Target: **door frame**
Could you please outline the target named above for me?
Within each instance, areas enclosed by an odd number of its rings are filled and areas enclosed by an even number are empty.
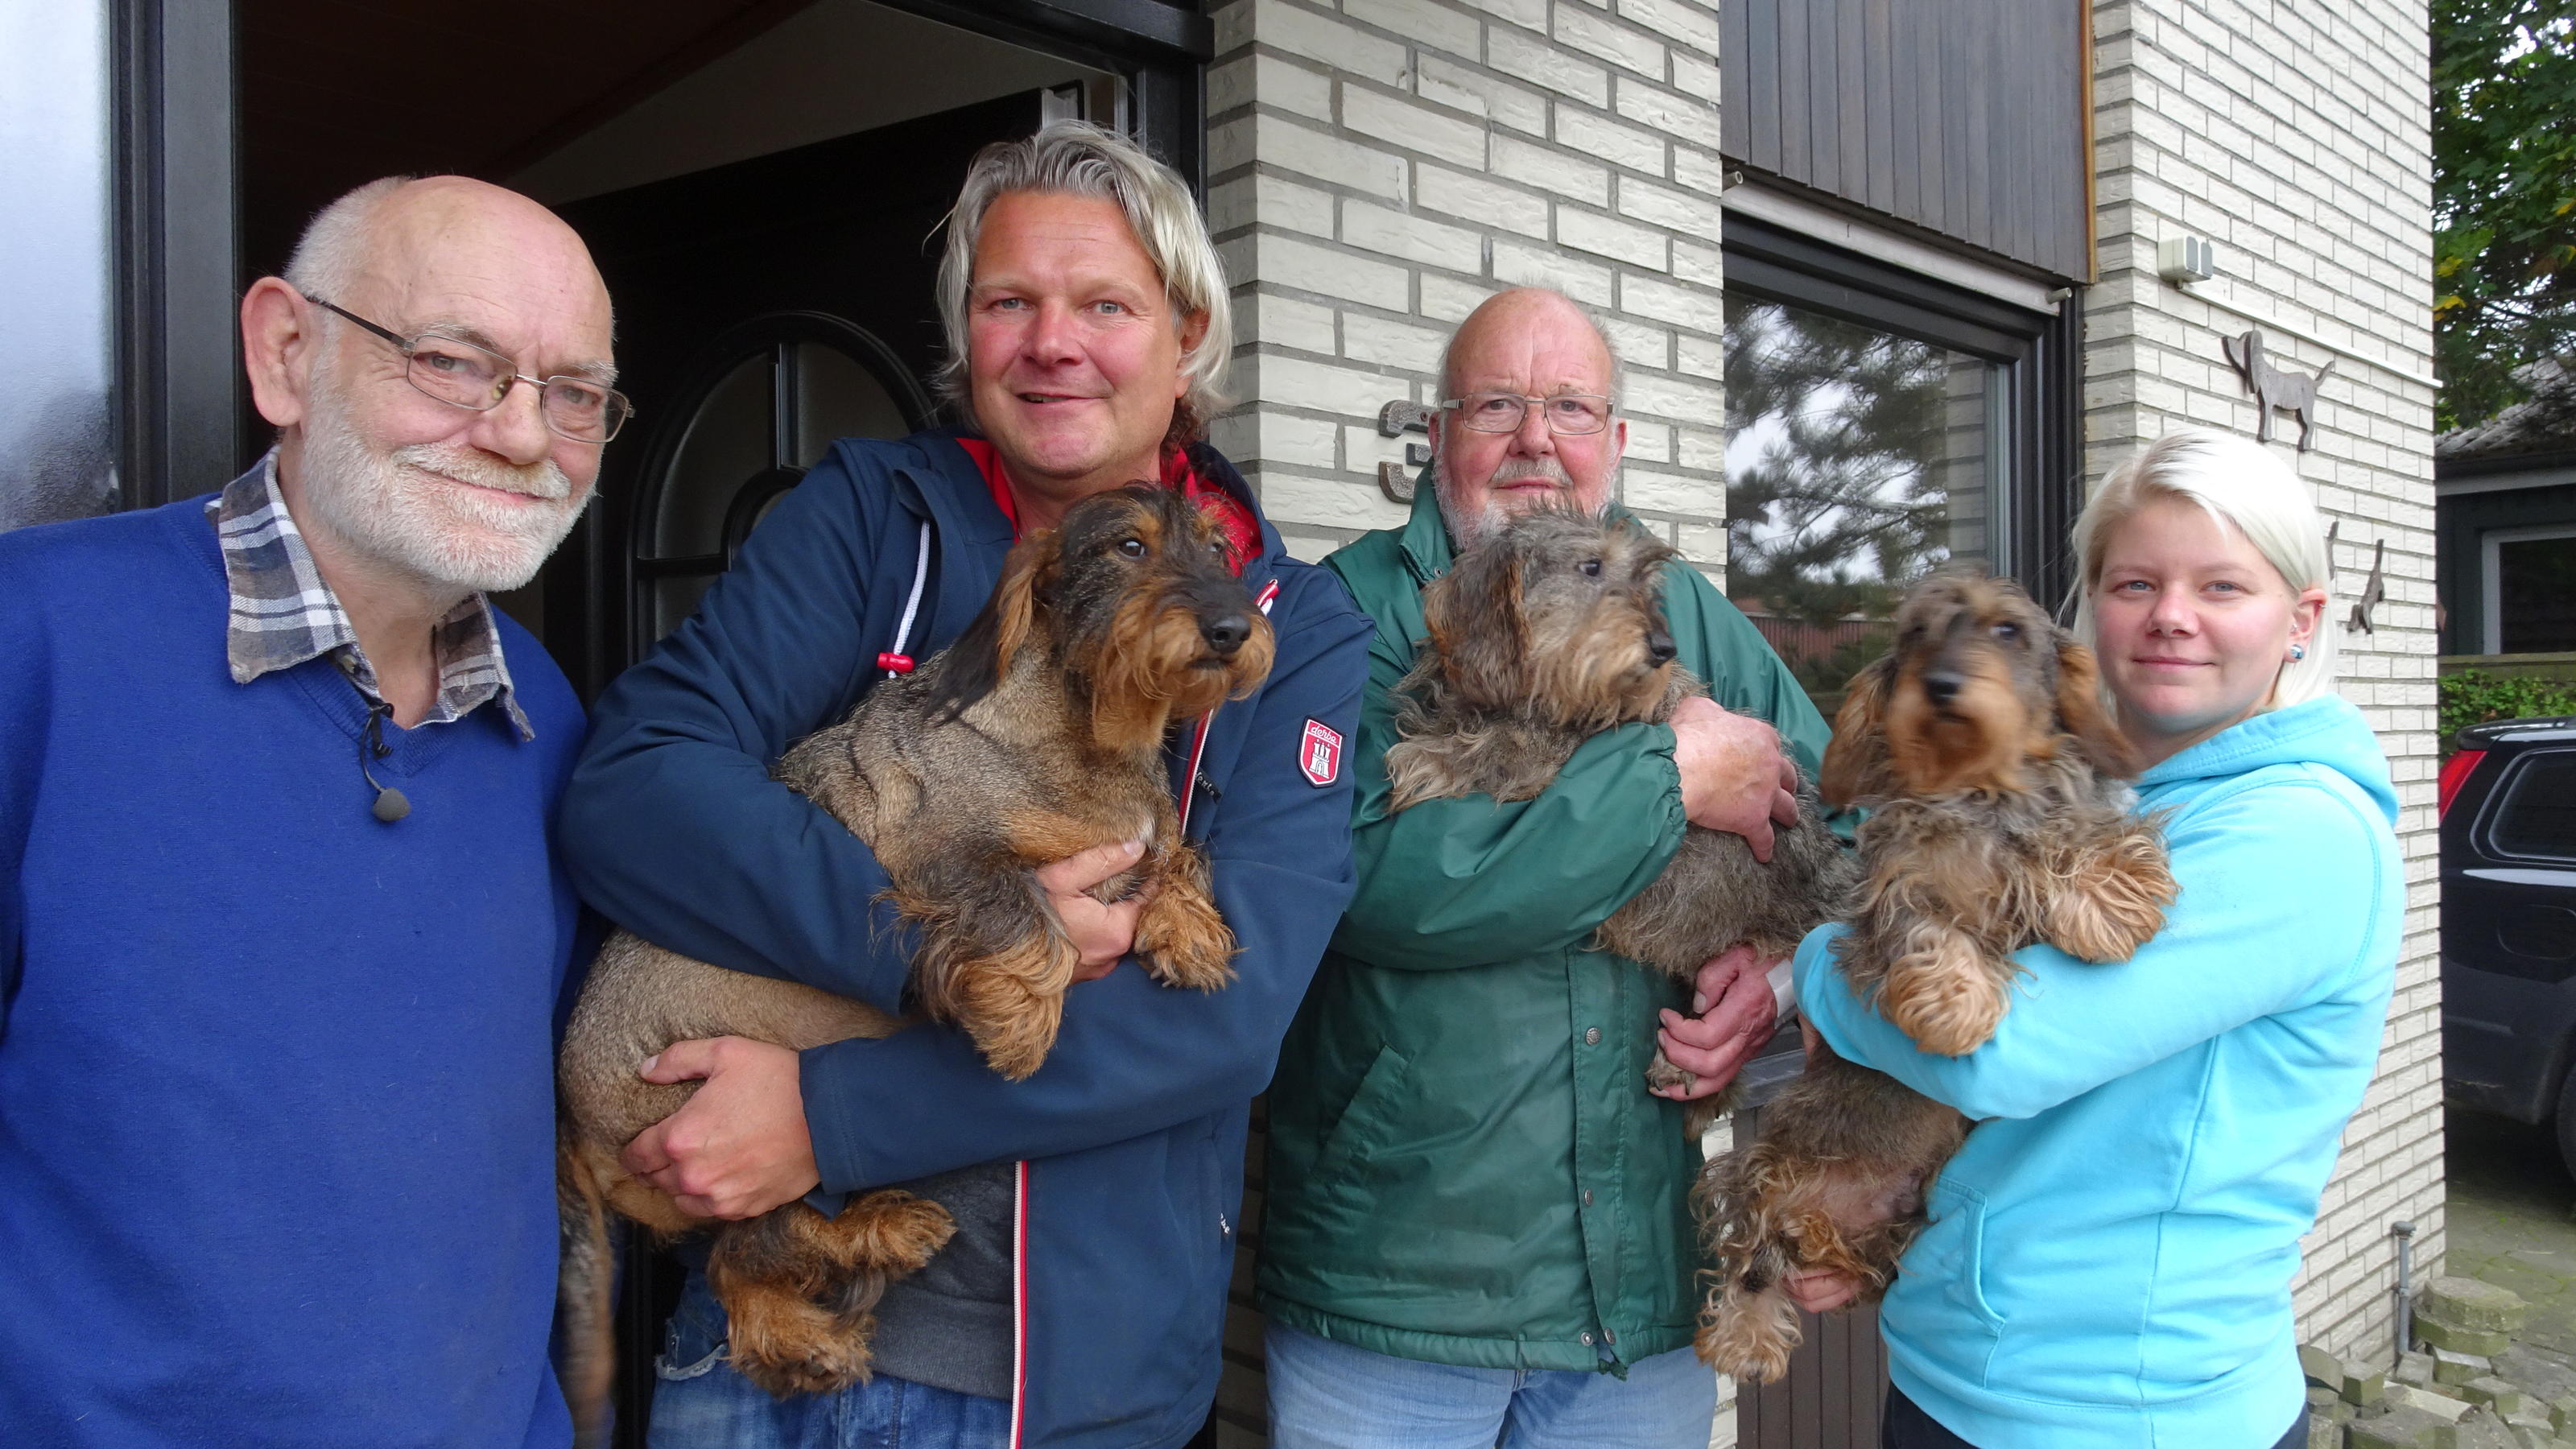
[[[123,507],[150,507],[219,486],[236,474],[243,456],[237,264],[240,199],[235,15],[230,0],[115,0],[111,19],[116,158],[116,463]],[[1131,131],[1203,195],[1203,68],[1214,52],[1213,21],[1175,0],[874,0],[879,4],[1122,75],[1129,81]]]

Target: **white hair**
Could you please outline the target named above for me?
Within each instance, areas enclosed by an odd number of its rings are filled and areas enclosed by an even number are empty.
[[[391,194],[418,177],[390,176],[364,184],[334,200],[317,213],[305,227],[281,276],[304,295],[339,302],[353,289],[368,260],[375,211]]]
[[[1223,267],[1189,188],[1176,173],[1122,135],[1084,121],[1064,120],[1051,123],[1026,140],[990,144],[976,156],[947,221],[947,237],[936,288],[949,353],[935,379],[943,395],[971,414],[968,357],[969,301],[981,228],[991,206],[1005,194],[1036,193],[1093,197],[1116,203],[1163,284],[1178,330],[1193,316],[1205,317],[1205,332],[1181,358],[1185,405],[1200,424],[1231,404],[1222,387],[1232,348],[1231,311]]]
[[[2245,537],[2274,569],[2293,595],[2312,587],[2332,593],[2332,576],[2322,519],[2306,486],[2269,448],[2237,436],[2185,428],[2157,439],[2114,469],[2086,505],[2074,527],[2072,541],[2078,564],[2072,632],[2089,648],[2097,645],[2094,599],[2109,543],[2120,527],[2147,505],[2163,499],[2185,500],[2204,509],[2213,520]],[[2305,658],[2282,665],[2268,708],[2279,708],[2332,694],[2337,660],[2337,633],[2322,616],[2305,643]]]

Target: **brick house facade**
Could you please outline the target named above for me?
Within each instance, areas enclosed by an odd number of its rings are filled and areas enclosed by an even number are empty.
[[[1220,430],[1294,548],[1311,556],[1403,517],[1377,476],[1405,447],[1375,426],[1382,403],[1431,399],[1444,331],[1491,291],[1520,282],[1560,287],[1597,311],[1627,365],[1632,444],[1622,497],[1714,579],[1726,577],[1724,373],[1727,190],[1744,180],[1721,128],[1721,6],[1675,0],[1235,0],[1221,7],[1208,87],[1208,206],[1237,289],[1238,388],[1249,401]],[[2443,1239],[2435,849],[2428,106],[2422,7],[2373,2],[2326,17],[2270,4],[2134,0],[2090,7],[2094,276],[2082,280],[2082,486],[2173,425],[2254,431],[2256,407],[2220,342],[2260,326],[2281,365],[2313,374],[2330,361],[2310,452],[2279,443],[2337,527],[2334,627],[2340,629],[2384,538],[2387,594],[2366,631],[2345,634],[2343,690],[2382,734],[2401,793],[2410,909],[2380,1073],[2350,1128],[2295,1290],[2303,1338],[2362,1355],[2389,1339],[2394,1220],[2413,1221],[2418,1272],[2439,1272]],[[1825,197],[1755,175],[1762,216],[1938,274],[1985,268],[1986,286],[2054,290],[1986,249]],[[2158,243],[2185,233],[2215,242],[2221,276],[2185,287],[2159,276]],[[1225,1403],[1240,1430],[1257,1415],[1249,1368],[1258,1335],[1238,1323]]]
[[[0,334],[26,339],[0,420],[0,528],[174,500],[218,487],[263,446],[237,394],[236,303],[319,202],[375,175],[450,170],[491,177],[558,206],[591,241],[620,303],[620,358],[640,422],[606,459],[601,503],[537,586],[502,600],[592,694],[688,610],[760,511],[841,430],[903,432],[931,417],[930,234],[977,145],[1076,114],[1132,130],[1197,180],[1235,291],[1237,408],[1212,426],[1300,557],[1402,520],[1419,436],[1381,429],[1386,404],[1432,402],[1445,336],[1485,295],[1517,283],[1557,286],[1595,311],[1626,365],[1624,503],[1747,605],[1821,699],[1884,616],[1776,597],[1784,419],[1729,394],[1759,322],[1874,359],[1914,405],[1914,554],[1982,558],[2049,595],[2065,585],[2064,531],[2086,490],[2131,449],[2182,423],[2253,433],[2259,416],[2221,344],[2259,329],[2276,366],[2321,380],[2310,449],[2277,440],[2334,522],[2338,630],[2381,559],[2385,601],[2344,638],[2344,690],[2381,732],[2402,795],[2410,913],[2379,1076],[2351,1127],[2296,1289],[2303,1338],[2358,1355],[2388,1341],[2394,1220],[2413,1222],[2418,1272],[2440,1272],[2444,1244],[2437,948],[2427,12],[2419,0],[2359,0],[2325,9],[2251,0],[642,0],[605,28],[578,6],[530,13],[510,52],[544,73],[478,92],[477,125],[459,129],[435,107],[381,107],[360,127],[317,73],[368,74],[390,53],[419,75],[483,74],[497,53],[470,12],[408,0],[69,0],[23,9],[0,52],[0,134],[20,139],[0,251],[24,285],[0,295]],[[1258,1323],[1237,1308],[1211,1443],[1259,1438]],[[1718,1442],[1875,1443],[1751,1398],[1719,1414]],[[651,1294],[639,1292],[630,1341],[652,1343]]]

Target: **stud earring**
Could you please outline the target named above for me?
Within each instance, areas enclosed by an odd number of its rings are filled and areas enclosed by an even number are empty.
[[[2295,663],[2305,660],[2307,650],[2302,644],[2293,643],[2290,647],[2290,660]]]

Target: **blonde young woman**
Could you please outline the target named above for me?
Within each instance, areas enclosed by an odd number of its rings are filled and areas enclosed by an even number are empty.
[[[1821,929],[1801,947],[1795,972],[1810,1028],[1844,1056],[1889,1073],[1981,1122],[1929,1191],[1933,1221],[1908,1253],[1881,1310],[1893,1388],[1882,1433],[1886,1449],[2256,1449],[2307,1442],[2290,1286],[2344,1127],[2373,1075],[2400,937],[2404,875],[2392,828],[2397,809],[2382,751],[2360,712],[2335,694],[2324,527],[2304,487],[2272,452],[2244,440],[2190,430],[2159,439],[2112,474],[2078,520],[2077,634],[2095,648],[2120,725],[2144,762],[2140,808],[2161,811],[2180,894],[2161,932],[2128,962],[2090,966],[2043,945],[2016,955],[2027,974],[1994,1038],[1958,1059],[1923,1054],[1847,988]],[[1810,1309],[1849,1301],[1850,1281],[1818,1273],[1791,1285]]]

